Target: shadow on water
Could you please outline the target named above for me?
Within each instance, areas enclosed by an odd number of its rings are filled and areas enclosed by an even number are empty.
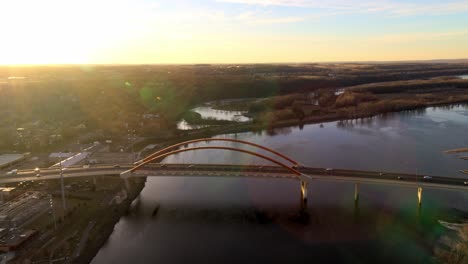
[[[220,261],[227,263],[278,261],[283,262],[305,263],[311,260],[330,263],[336,262],[357,263],[433,263],[431,255],[435,241],[445,232],[437,220],[451,215],[453,220],[453,213],[428,205],[418,206],[412,203],[402,208],[381,210],[376,215],[375,208],[367,206],[360,206],[358,201],[348,208],[332,206],[310,207],[306,209],[306,218],[295,208],[280,206],[275,208],[252,206],[224,206],[210,205],[188,206],[184,203],[158,204],[154,205],[154,200],[151,206],[134,208],[139,211],[128,215],[135,229],[144,230],[145,242],[149,247],[153,247],[155,251],[148,249],[140,251],[148,261],[162,261],[166,263],[184,263],[180,255],[173,250],[181,251],[185,257],[190,257],[190,261],[197,263]]]

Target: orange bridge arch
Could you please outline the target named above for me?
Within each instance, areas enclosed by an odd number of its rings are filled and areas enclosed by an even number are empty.
[[[241,143],[247,145],[253,146],[264,150],[282,158],[290,162],[295,166],[297,166],[300,164],[298,162],[292,159],[281,153],[270,148],[246,141],[234,139],[220,138],[204,138],[200,139],[197,139],[183,142],[175,144],[160,150],[139,161],[136,162],[135,165],[144,163],[149,160],[153,160],[158,156],[172,149],[188,144],[201,142],[216,141],[230,142]],[[266,157],[262,155],[261,157]]]
[[[250,151],[231,147],[208,146],[206,147],[195,147],[176,150],[164,153],[148,158],[141,162],[133,168],[120,174],[123,175],[133,172],[141,168],[147,164],[155,160],[169,156],[179,153],[191,151],[204,150],[225,150],[245,153],[254,156],[259,157],[265,160],[267,160],[286,169],[290,172],[298,176],[302,176],[302,173],[295,169],[281,162],[267,156]]]

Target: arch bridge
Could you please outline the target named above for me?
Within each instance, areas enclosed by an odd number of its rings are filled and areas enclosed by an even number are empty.
[[[0,176],[0,184],[22,182],[20,181],[50,180],[97,176],[119,176],[128,184],[128,179],[134,177],[160,176],[158,177],[173,176],[231,177],[283,178],[296,180],[300,182],[299,188],[301,197],[301,205],[304,210],[306,206],[308,185],[313,181],[324,181],[349,182],[354,184],[354,201],[358,203],[360,184],[374,184],[407,187],[417,189],[418,204],[421,205],[423,188],[463,191],[468,191],[468,170],[459,171],[467,178],[462,178],[431,176],[375,171],[363,171],[340,169],[303,167],[296,161],[272,149],[250,142],[232,139],[209,138],[188,141],[176,144],[160,150],[133,164],[124,164],[81,166],[72,166],[65,169],[59,168],[52,168],[40,169],[38,174],[38,169],[19,170],[14,173],[8,173]],[[157,161],[169,156],[185,152],[202,150],[217,150],[237,152],[248,155],[257,157],[272,163],[272,165],[243,165],[221,164],[162,164]],[[236,147],[218,146],[209,146],[194,147],[189,144],[201,142],[231,142],[241,145],[251,146],[263,151],[261,153]]]
[[[423,187],[443,189],[457,189],[468,190],[468,183],[460,179],[444,177],[433,177],[427,178],[416,175],[362,171],[318,168],[312,168],[301,166],[298,162],[283,154],[270,148],[246,141],[221,138],[204,138],[178,143],[160,150],[135,163],[133,167],[119,174],[125,180],[131,177],[146,176],[208,176],[216,171],[219,176],[221,171],[229,171],[221,176],[233,176],[287,178],[299,180],[300,199],[301,210],[305,209],[307,205],[307,195],[308,185],[311,180],[340,181],[355,183],[354,194],[354,201],[358,203],[360,183],[377,184],[389,184],[412,187],[417,187],[418,204],[421,205]],[[201,150],[219,150],[237,152],[260,158],[273,164],[276,166],[269,166],[197,164],[160,164],[155,167],[154,162],[176,154]],[[192,144],[201,142],[231,142],[253,147],[272,155],[272,157],[256,152],[235,147],[215,146],[187,147]]]

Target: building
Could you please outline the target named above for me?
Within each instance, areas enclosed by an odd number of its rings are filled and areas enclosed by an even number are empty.
[[[96,152],[92,154],[91,154],[88,159],[90,164],[125,164],[132,163],[132,155],[131,153],[123,152]]]
[[[17,249],[26,242],[28,241],[35,236],[38,232],[34,230],[23,230],[15,229],[11,230],[3,229],[0,233],[0,251],[5,252],[9,252]]]
[[[64,153],[51,153],[49,156],[49,161],[54,162],[58,162],[65,159],[69,158],[75,155],[76,155],[76,153],[66,152]]]
[[[0,187],[0,201],[4,202],[12,199],[16,197],[21,194],[22,194],[22,191],[20,189],[13,187]]]
[[[26,158],[26,155],[22,154],[4,154],[0,155],[0,169],[2,169],[13,165],[18,163],[22,161]]]

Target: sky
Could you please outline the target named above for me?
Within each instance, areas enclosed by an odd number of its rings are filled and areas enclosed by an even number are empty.
[[[197,1],[179,0],[40,0],[0,0],[0,64],[167,64],[218,63],[285,63],[351,61],[376,61],[454,59],[468,58],[468,0],[289,0],[201,0]]]

